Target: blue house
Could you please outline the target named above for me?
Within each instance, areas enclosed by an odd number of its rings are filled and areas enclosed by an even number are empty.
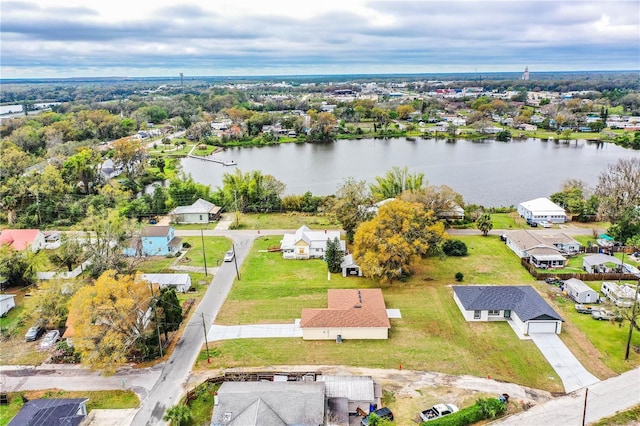
[[[125,249],[125,256],[132,256],[140,255],[144,256],[161,256],[172,255],[178,253],[182,245],[181,238],[175,237],[175,232],[173,227],[167,226],[148,226],[143,228],[139,236],[131,239],[129,247]]]

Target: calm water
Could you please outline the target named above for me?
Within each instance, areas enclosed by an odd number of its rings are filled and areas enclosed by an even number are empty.
[[[327,144],[285,144],[265,147],[231,148],[213,157],[222,160],[234,160],[243,172],[258,170],[271,175],[286,184],[286,194],[301,194],[309,190],[315,195],[334,194],[346,176],[375,183],[375,177],[384,175],[392,166],[407,167],[411,173],[422,172],[429,184],[450,186],[464,197],[465,203],[474,203],[486,206],[510,206],[534,198],[547,196],[559,190],[563,182],[571,178],[581,179],[593,187],[597,184],[599,174],[620,158],[631,157],[640,158],[640,151],[627,150],[612,144],[598,144],[581,141],[564,144],[533,139],[506,143],[491,141],[475,142],[464,140],[449,143],[443,140],[423,139],[408,141],[403,138],[383,139],[342,140]],[[182,162],[183,170],[191,174],[196,181],[210,185],[214,188],[221,186],[222,174],[232,172],[236,168],[186,157]]]

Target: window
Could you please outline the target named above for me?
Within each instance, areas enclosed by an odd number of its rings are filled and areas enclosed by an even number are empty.
[[[498,316],[500,315],[500,311],[498,310],[489,310],[488,313],[489,316]]]
[[[474,313],[474,319],[480,319],[481,317],[481,311],[479,310],[475,310]]]

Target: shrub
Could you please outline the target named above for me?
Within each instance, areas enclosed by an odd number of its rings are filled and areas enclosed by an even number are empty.
[[[443,250],[446,255],[451,256],[467,256],[467,246],[463,241],[459,240],[446,240],[443,244]]]
[[[458,272],[455,274],[455,278],[457,282],[462,282],[464,278],[464,276],[462,272]]]
[[[492,419],[502,414],[506,411],[506,404],[495,398],[484,399],[479,398],[474,405],[463,409],[459,411],[443,417],[427,422],[423,422],[420,426],[464,426],[473,424],[485,419]]]

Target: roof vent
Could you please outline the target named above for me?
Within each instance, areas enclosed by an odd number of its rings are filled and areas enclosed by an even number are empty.
[[[355,304],[354,307],[355,308],[361,308],[362,306],[358,303],[359,304]]]

